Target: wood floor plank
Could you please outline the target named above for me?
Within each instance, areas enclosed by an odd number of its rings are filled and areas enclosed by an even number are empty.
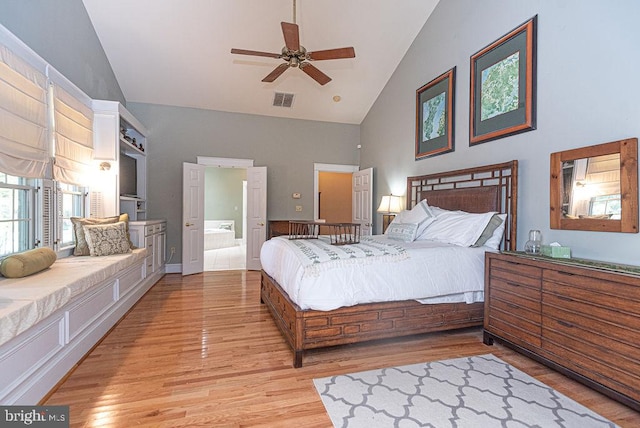
[[[259,303],[259,273],[244,271],[218,271],[183,277],[178,274],[168,274],[145,295],[140,301],[49,397],[45,405],[70,405],[71,427],[299,427],[330,427],[331,423],[312,382],[314,378],[386,367],[491,353],[622,426],[640,426],[640,414],[521,355],[499,345],[487,346],[482,343],[481,328],[380,341],[306,352],[302,369],[292,369],[292,354],[265,307]]]

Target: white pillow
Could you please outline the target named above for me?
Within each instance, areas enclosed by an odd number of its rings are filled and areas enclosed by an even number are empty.
[[[386,235],[389,239],[398,240],[405,242],[411,242],[415,240],[416,234],[418,227],[417,223],[408,223],[392,222],[387,228]]]
[[[482,213],[478,214],[461,211],[448,211],[438,215],[435,221],[426,228],[425,232],[421,235],[421,239],[427,239],[467,247],[473,245],[478,239],[496,212]]]
[[[485,247],[491,248],[495,250],[498,250],[502,241],[503,235],[505,230],[507,214],[498,214],[497,216],[503,220],[498,227],[494,231],[492,235],[484,244]]]

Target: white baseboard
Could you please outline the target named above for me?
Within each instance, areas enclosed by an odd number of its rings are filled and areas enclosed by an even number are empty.
[[[169,264],[165,266],[165,272],[168,273],[180,273],[182,272],[182,268],[181,263],[176,263],[178,264]]]

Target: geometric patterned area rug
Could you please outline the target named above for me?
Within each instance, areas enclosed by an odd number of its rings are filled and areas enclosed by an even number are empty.
[[[417,364],[314,379],[314,383],[334,426],[354,428],[413,427],[472,427],[572,427],[584,428],[617,426],[601,416],[496,357],[490,354],[480,356]]]

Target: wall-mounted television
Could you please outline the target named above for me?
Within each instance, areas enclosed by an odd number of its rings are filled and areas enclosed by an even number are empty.
[[[137,160],[123,153],[120,154],[119,169],[120,195],[123,196],[137,197]]]

